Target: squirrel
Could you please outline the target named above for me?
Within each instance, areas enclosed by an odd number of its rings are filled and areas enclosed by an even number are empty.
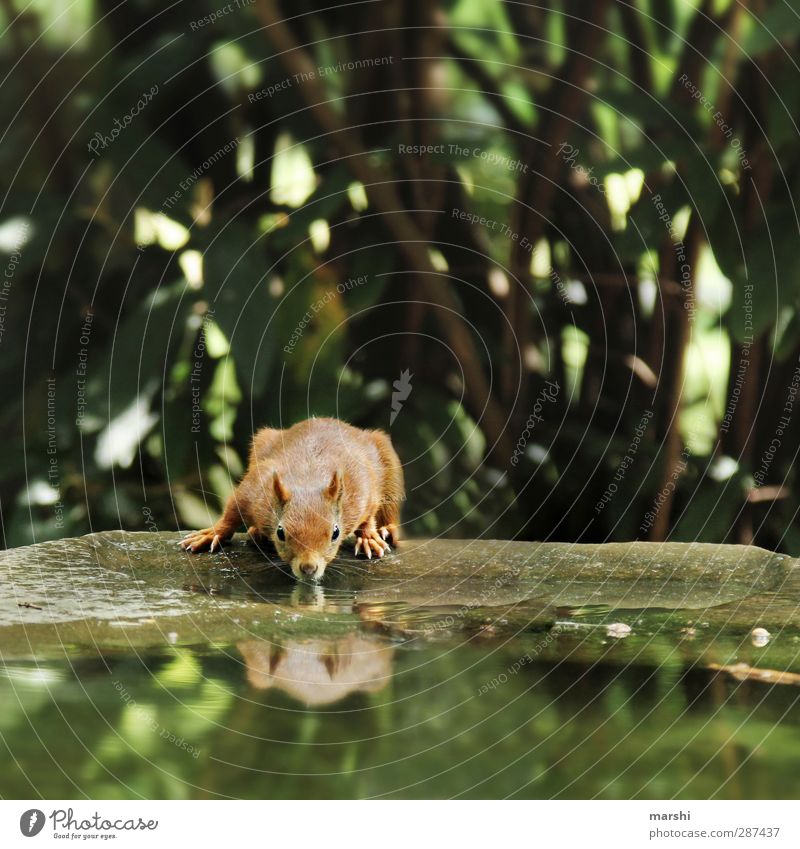
[[[280,558],[289,563],[296,579],[319,581],[345,539],[355,534],[355,554],[381,557],[399,542],[400,507],[404,496],[403,468],[387,433],[379,430],[364,430],[331,418],[311,418],[284,429],[261,428],[253,437],[246,473],[227,502],[222,516],[213,527],[188,534],[179,544],[189,552],[216,551],[242,525],[256,544],[272,541]]]

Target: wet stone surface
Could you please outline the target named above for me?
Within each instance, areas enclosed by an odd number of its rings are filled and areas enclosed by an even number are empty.
[[[190,555],[178,549],[179,534],[116,531],[0,552],[0,575],[5,591],[0,602],[0,651],[4,659],[73,653],[178,645],[207,646],[247,639],[334,639],[353,634],[379,634],[388,640],[438,642],[454,639],[503,644],[511,640],[533,647],[540,658],[651,665],[679,662],[778,664],[782,670],[800,668],[800,573],[794,559],[751,547],[668,543],[607,544],[602,546],[474,540],[410,540],[383,560],[354,559],[350,549],[330,566],[321,585],[299,585],[272,553],[261,551],[240,536],[221,553]],[[753,628],[766,628],[770,638],[750,638]]]

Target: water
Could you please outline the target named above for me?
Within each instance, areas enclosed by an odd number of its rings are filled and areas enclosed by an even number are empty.
[[[282,645],[259,640],[199,649],[184,647],[155,652],[118,651],[35,662],[7,663],[0,672],[0,728],[5,766],[0,782],[3,797],[96,798],[314,798],[415,797],[620,798],[796,798],[800,792],[797,688],[735,682],[701,669],[684,668],[677,657],[660,667],[615,662],[613,645],[607,662],[574,662],[565,643],[562,662],[525,661],[530,646],[510,641],[503,644],[396,642],[370,634]],[[665,642],[654,647],[668,657],[672,648]]]
[[[767,558],[757,570],[752,549],[744,566],[717,564],[725,586],[707,579],[703,558],[683,562],[679,579],[655,580],[638,547],[611,580],[582,579],[584,566],[543,571],[541,558],[525,571],[505,572],[507,560],[458,560],[457,573],[443,565],[450,543],[440,541],[433,570],[410,553],[366,570],[346,563],[324,588],[301,587],[240,550],[215,558],[191,559],[159,548],[130,535],[136,544],[91,540],[74,555],[65,546],[0,556],[7,593],[0,611],[0,795],[7,798],[725,798],[798,798],[800,653],[795,566]],[[735,677],[744,668],[789,673],[779,684]],[[771,635],[762,646],[749,635],[754,624],[766,626]],[[609,626],[619,622],[631,629],[627,636],[609,636]],[[94,564],[87,553],[100,546],[103,554]],[[674,575],[671,560],[661,570]]]

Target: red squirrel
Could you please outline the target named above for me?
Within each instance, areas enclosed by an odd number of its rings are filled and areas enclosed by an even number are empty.
[[[272,541],[280,557],[290,564],[294,576],[302,580],[320,580],[344,539],[355,534],[355,554],[382,556],[399,542],[400,507],[404,496],[403,468],[388,435],[380,430],[363,430],[332,418],[311,418],[284,430],[261,428],[253,438],[246,474],[227,502],[222,516],[213,527],[194,532],[181,541],[181,546],[190,552],[215,551],[243,525],[256,543]]]

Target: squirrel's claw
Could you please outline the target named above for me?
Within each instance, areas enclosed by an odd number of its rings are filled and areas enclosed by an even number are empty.
[[[398,526],[395,524],[390,524],[379,527],[378,532],[383,540],[388,544],[396,545],[398,541]]]
[[[371,560],[373,555],[381,558],[386,552],[391,550],[388,544],[380,536],[376,530],[360,530],[356,532],[356,540],[354,553],[357,557],[361,550],[367,558]]]
[[[178,543],[184,550],[195,553],[208,550],[212,553],[222,548],[223,538],[212,528],[208,528],[203,530],[191,533]]]

